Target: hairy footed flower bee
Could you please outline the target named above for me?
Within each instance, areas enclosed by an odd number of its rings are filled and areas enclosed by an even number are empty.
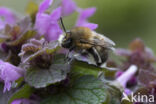
[[[74,51],[80,54],[81,55],[88,54],[92,55],[93,58],[97,66],[101,66],[103,64],[107,61],[109,55],[109,51],[114,49],[115,43],[111,40],[105,36],[94,31],[86,27],[76,27],[72,28],[69,32],[66,32],[66,30],[63,24],[62,20],[61,18],[61,23],[63,28],[65,32],[65,33],[60,36],[59,41],[62,47],[68,49],[69,49],[69,54],[72,51]]]

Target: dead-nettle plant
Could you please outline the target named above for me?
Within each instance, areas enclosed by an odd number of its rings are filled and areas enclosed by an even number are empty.
[[[93,31],[99,26],[87,20],[97,11],[95,7],[83,9],[76,5],[75,1],[69,0],[44,0],[40,3],[30,1],[26,10],[27,16],[20,16],[12,10],[5,7],[0,7],[0,96],[0,103],[3,104],[120,104],[128,101],[131,104],[134,102],[130,101],[132,92],[135,97],[139,92],[139,96],[148,96],[152,95],[153,97],[152,101],[156,101],[156,73],[153,65],[156,61],[156,59],[151,49],[145,46],[144,42],[140,39],[136,39],[129,44],[129,49],[118,49],[113,50],[117,57],[125,57],[123,58],[119,58],[118,63],[109,57],[104,67],[97,66],[94,62],[94,58],[99,56],[95,50],[92,51],[98,55],[92,57],[86,54],[76,55],[76,52],[71,52],[68,56],[68,50],[61,47],[59,42],[59,38],[65,28],[60,26],[60,18],[65,18],[76,12],[78,16],[76,23],[73,27],[86,27]],[[128,99],[123,99],[125,94]],[[106,39],[106,42],[111,42],[110,40]],[[115,70],[109,70],[111,69],[117,69]],[[148,103],[146,102],[140,102],[142,103]],[[138,104],[139,102],[135,101]]]

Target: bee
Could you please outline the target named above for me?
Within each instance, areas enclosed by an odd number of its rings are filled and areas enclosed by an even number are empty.
[[[60,36],[59,41],[62,47],[69,49],[69,52],[74,51],[80,53],[82,55],[86,54],[90,54],[92,55],[97,66],[99,66],[106,62],[108,58],[109,54],[109,51],[114,49],[115,43],[111,40],[105,36],[94,31],[86,27],[76,27],[72,28],[69,32],[66,32],[66,30],[62,22],[62,27],[64,28],[65,34],[64,36],[64,34]],[[60,20],[62,21],[62,19]]]

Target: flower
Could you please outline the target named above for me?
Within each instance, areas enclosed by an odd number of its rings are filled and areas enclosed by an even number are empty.
[[[137,66],[133,65],[132,64],[129,68],[116,79],[122,86],[124,88],[126,88],[126,85],[128,81],[132,78],[137,71],[138,67],[137,69]]]
[[[27,99],[16,99],[18,100],[14,100],[11,104],[33,104],[35,103],[31,103],[31,101]]]
[[[51,4],[52,4],[52,0],[47,0],[43,1],[40,5],[39,10],[36,16],[35,27],[35,28],[38,32],[40,35],[44,35],[47,41],[50,41],[57,40],[59,36],[62,32],[62,31],[59,26],[58,21],[60,19],[61,15],[61,7],[59,7],[54,10],[49,14],[45,13],[46,9],[48,9]]]
[[[76,11],[77,7],[75,3],[76,2],[74,2],[71,0],[62,0],[62,7],[61,5],[62,9],[62,14],[63,18],[65,16],[67,16],[71,14],[75,11]]]
[[[84,9],[78,8],[75,3],[71,0],[64,0],[62,1],[62,5],[54,10],[49,14],[45,13],[45,12],[52,4],[53,0],[44,0],[40,5],[39,10],[36,16],[35,26],[34,26],[35,28],[38,32],[40,36],[43,35],[44,35],[46,40],[49,41],[59,40],[58,39],[60,35],[61,35],[62,31],[58,23],[58,20],[62,17],[67,16],[71,14],[75,11],[76,11],[81,14],[80,15],[77,21],[76,26],[80,26],[87,27],[93,30],[97,28],[98,26],[97,24],[91,23],[90,23],[86,20],[93,15],[95,13],[96,9],[97,8],[92,8]]]
[[[90,23],[86,20],[93,15],[95,13],[96,9],[97,8],[88,8],[83,10],[83,9],[80,8],[76,10],[80,13],[80,14],[76,24],[76,26],[80,26],[87,27],[93,30],[97,28],[99,26],[97,24],[91,23]]]
[[[127,84],[130,85],[135,85],[137,82],[136,76],[133,75],[128,81]],[[116,78],[120,77],[120,76],[125,72],[120,70],[116,72]]]
[[[125,92],[128,96],[131,92],[131,90],[127,88],[127,84],[130,79],[133,78],[133,77],[136,73],[138,69],[139,68],[135,65],[131,65],[125,72],[117,71],[119,72],[115,75],[119,76],[113,81],[111,81],[108,83],[112,86],[114,86],[119,89],[120,89],[121,92]]]
[[[41,13],[42,13],[46,11],[50,6],[51,4],[52,6],[53,0],[45,0],[40,4],[39,11]]]
[[[137,71],[138,70],[137,66],[133,65],[131,65],[125,72],[117,71],[119,72],[115,75],[118,76],[116,80],[114,81],[116,82],[120,85],[117,86],[122,86],[120,87],[124,89],[123,90],[128,96],[131,92],[131,90],[127,88],[127,83],[132,80],[133,80],[134,75]]]
[[[22,69],[11,64],[7,62],[5,62],[1,60],[0,61],[0,77],[4,82],[5,83],[3,92],[5,92],[7,89],[9,91],[11,87],[11,83],[15,81],[21,77],[22,77]]]
[[[116,55],[128,57],[131,55],[131,51],[129,50],[124,49],[120,48],[117,48],[115,51]]]
[[[131,80],[133,79],[134,75],[137,71],[138,70],[137,66],[133,65],[132,65],[124,72],[118,71],[116,75],[117,76],[118,76],[116,80],[114,81],[114,85],[116,85],[116,87],[121,89],[123,91],[128,95],[131,94],[131,90],[127,88],[127,83]]]
[[[151,49],[145,46],[142,40],[138,38],[136,39],[130,43],[129,48],[129,50],[124,49],[120,49],[120,48],[115,50],[115,53],[120,56],[123,56],[127,58],[127,61],[124,62],[123,67],[122,69],[126,69],[131,65],[133,64],[138,66],[138,67],[142,69],[147,69],[152,70],[154,69],[151,63],[156,62],[156,58],[153,53]]]
[[[0,30],[4,29],[4,28],[6,24],[12,25],[16,23],[16,19],[15,15],[10,11],[12,10],[8,10],[10,9],[4,7],[0,7]]]

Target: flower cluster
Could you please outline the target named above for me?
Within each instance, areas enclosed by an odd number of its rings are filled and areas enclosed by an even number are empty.
[[[5,7],[0,7],[0,81],[1,81],[0,85],[4,83],[3,93],[8,94],[10,92],[12,94],[6,96],[13,96],[9,98],[11,99],[1,103],[20,104],[35,104],[40,100],[35,100],[34,95],[38,97],[42,93],[36,94],[32,91],[33,87],[36,88],[44,88],[50,85],[55,85],[55,83],[61,82],[67,78],[67,74],[69,73],[71,65],[64,61],[65,55],[62,53],[57,41],[59,36],[63,32],[59,24],[60,18],[63,18],[77,12],[79,16],[76,23],[74,27],[77,26],[82,26],[87,27],[93,30],[97,28],[97,24],[91,23],[88,22],[88,18],[92,16],[96,12],[96,8],[92,7],[92,8],[83,9],[77,6],[75,2],[71,0],[64,0],[60,1],[59,6],[51,10],[52,5],[54,4],[54,0],[43,0],[37,8],[39,9],[36,11],[31,8],[33,5],[34,7],[38,4],[34,2],[30,2],[32,6],[27,9],[31,10],[29,16],[21,17],[12,11],[12,10]],[[31,94],[27,97],[16,98],[16,92],[20,91],[24,86],[25,90],[31,89]],[[47,91],[43,92],[47,94]],[[29,92],[24,92],[27,93]],[[21,94],[24,95],[26,94]]]
[[[137,93],[145,95],[145,94],[149,96],[150,95],[154,95],[152,96],[156,97],[155,92],[156,71],[153,65],[156,61],[156,58],[153,53],[151,49],[145,46],[144,42],[139,38],[137,38],[131,42],[129,46],[129,50],[119,48],[115,50],[116,55],[120,56],[125,57],[124,61],[123,59],[121,65],[119,65],[117,66],[119,70],[117,71],[115,75],[117,82],[123,87],[126,94],[129,95],[133,92],[133,93]],[[143,104],[138,102],[135,104]]]
[[[124,57],[124,60],[121,60],[121,64],[116,64],[116,61],[107,62],[107,67],[103,68],[97,66],[92,63],[93,60],[89,57],[85,57],[80,55],[76,58],[70,61],[66,60],[66,54],[64,49],[59,45],[58,38],[63,32],[59,23],[61,18],[66,18],[64,17],[69,16],[75,12],[78,13],[78,17],[76,23],[73,27],[77,27],[81,26],[90,28],[91,30],[95,30],[98,26],[97,24],[91,23],[87,20],[95,13],[96,9],[93,7],[84,9],[79,7],[74,1],[70,0],[58,0],[57,6],[55,6],[55,1],[51,0],[43,0],[39,5],[35,2],[31,1],[29,9],[29,16],[25,16],[21,17],[15,13],[11,10],[5,7],[0,7],[0,94],[3,96],[0,96],[0,103],[5,104],[75,104],[121,104],[122,91],[126,92],[126,94],[130,94],[132,92],[139,92],[141,93],[145,91],[147,95],[153,94],[155,97],[156,89],[156,74],[155,69],[153,65],[156,61],[156,58],[150,48],[147,48],[141,39],[135,39],[129,46],[128,50],[119,48],[115,50],[116,55],[120,57]],[[110,70],[108,69],[120,69],[118,70]],[[107,68],[111,66],[115,68]],[[114,81],[110,81],[111,78]],[[105,74],[105,76],[100,76]]]
[[[46,13],[46,10],[52,5],[53,1],[54,0],[46,0],[42,2],[39,7],[39,10],[36,16],[35,27],[35,28],[38,32],[40,35],[44,35],[47,41],[50,41],[57,40],[59,36],[62,32],[62,31],[58,23],[59,19],[62,17],[68,16],[72,14],[73,12],[77,11],[79,14],[80,15],[75,26],[83,26],[87,27],[91,29],[95,29],[97,28],[97,24],[90,23],[86,20],[90,17],[95,13],[96,9],[97,8],[88,8],[83,10],[82,8],[77,7],[77,6],[74,1],[68,0],[63,0],[60,6],[55,9],[49,14]]]

